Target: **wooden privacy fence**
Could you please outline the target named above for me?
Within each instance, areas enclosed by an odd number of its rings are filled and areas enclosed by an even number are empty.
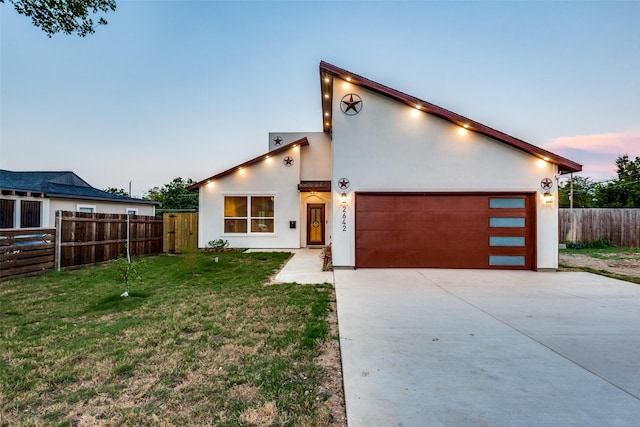
[[[198,241],[198,213],[182,213],[163,213],[163,220],[164,237],[163,246],[163,252],[168,253],[182,253],[187,246],[191,244],[193,249],[197,249]]]
[[[640,248],[640,209],[589,208],[587,209],[559,209],[559,237],[560,243],[570,242],[593,241],[606,237],[618,247]]]
[[[105,214],[59,211],[56,215],[56,225],[58,232],[58,244],[59,248],[58,259],[60,268],[70,267],[105,262],[126,254],[125,244],[129,241],[130,256],[138,256],[158,254],[162,252],[162,242],[163,228],[162,219],[157,217],[119,214]]]
[[[36,229],[14,229],[0,230],[0,279],[5,279],[18,276],[34,275],[54,267],[55,259],[55,251],[56,229],[51,229],[38,228]]]

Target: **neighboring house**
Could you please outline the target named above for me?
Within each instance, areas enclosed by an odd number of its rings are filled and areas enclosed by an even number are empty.
[[[96,213],[107,213],[145,215],[154,215],[157,202],[126,197],[109,193],[92,187],[73,172],[16,172],[5,170],[0,170],[0,228],[18,228],[55,227],[55,217],[56,211],[72,211]]]
[[[560,174],[582,171],[581,165],[457,114],[321,61],[320,74],[324,132],[294,133],[270,133],[268,153],[203,180],[189,188],[200,192],[199,244],[202,248],[208,241],[221,238],[229,241],[233,248],[295,248],[332,244],[333,267],[406,267],[556,269],[558,265],[558,223],[557,178]]]

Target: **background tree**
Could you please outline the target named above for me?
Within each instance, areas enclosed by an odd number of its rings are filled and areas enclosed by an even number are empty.
[[[573,179],[573,208],[590,208],[595,206],[595,195],[596,183],[592,182],[589,177],[583,177],[576,176],[559,186],[559,206],[562,208],[566,208],[570,207],[571,182]]]
[[[637,157],[633,160],[627,154],[619,156],[616,160],[617,170],[617,179],[597,186],[595,192],[598,207],[623,208],[640,208],[640,157]]]
[[[120,195],[126,197],[130,197],[128,192],[125,189],[121,188],[109,187],[103,190],[108,193]]]
[[[95,24],[93,19],[98,12],[116,11],[116,0],[6,0],[12,4],[17,12],[31,18],[34,25],[40,28],[50,37],[54,34],[60,32],[67,34],[75,33],[79,36],[84,37],[95,32],[95,27],[99,25],[106,25],[107,21],[101,15]],[[0,3],[5,3],[5,0],[0,0]]]
[[[174,179],[169,183],[160,188],[156,187],[149,190],[143,198],[149,200],[157,201],[162,203],[162,210],[197,210],[199,205],[199,193],[196,191],[190,191],[186,188],[197,182],[189,178],[185,180],[180,177]]]

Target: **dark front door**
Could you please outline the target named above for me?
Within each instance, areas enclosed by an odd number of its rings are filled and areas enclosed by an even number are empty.
[[[325,245],[325,204],[307,204],[307,245]]]

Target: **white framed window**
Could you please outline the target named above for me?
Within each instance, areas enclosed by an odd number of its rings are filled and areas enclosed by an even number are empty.
[[[126,208],[126,215],[138,215],[138,209],[136,208]]]
[[[275,196],[271,195],[230,195],[224,197],[224,233],[243,234],[266,233],[274,233],[275,211],[274,207],[275,203]]]
[[[95,213],[96,211],[96,205],[90,205],[78,204],[76,210],[77,212],[88,213]]]

